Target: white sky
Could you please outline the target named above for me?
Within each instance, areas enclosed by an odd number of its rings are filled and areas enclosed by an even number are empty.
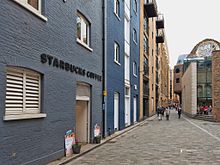
[[[209,38],[214,39],[220,42],[220,0],[156,0],[158,8],[158,11],[164,14],[165,28],[166,35],[168,46],[169,51],[170,63],[171,69],[176,64],[178,56],[181,54],[186,54],[190,53],[194,46],[198,43],[204,39]]]

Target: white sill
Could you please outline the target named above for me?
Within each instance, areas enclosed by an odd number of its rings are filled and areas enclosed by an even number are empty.
[[[136,12],[134,8],[133,10],[134,12],[137,17],[137,10]]]
[[[121,66],[121,65],[118,61],[114,60],[114,61],[117,65]]]
[[[133,42],[137,45],[137,43],[133,38]]]
[[[3,117],[4,122],[5,121],[18,120],[30,119],[41,118],[45,118],[47,115],[44,113],[40,113],[38,114],[28,114],[14,115],[7,115]]]
[[[91,48],[80,40],[80,39],[77,38],[76,42],[84,47],[90,51],[93,52],[93,49]]]
[[[45,21],[49,20],[44,16],[37,10],[30,5],[28,4],[23,3],[19,0],[12,0],[23,7],[28,10],[32,13],[40,18]]]
[[[137,78],[137,75],[135,74],[132,75]]]
[[[115,15],[120,22],[121,20],[119,16],[117,16],[119,15],[114,12]]]

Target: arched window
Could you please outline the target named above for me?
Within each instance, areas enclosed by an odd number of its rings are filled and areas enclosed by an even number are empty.
[[[119,64],[120,62],[120,47],[118,43],[116,41],[114,44],[114,61]]]
[[[114,0],[114,12],[119,18],[120,16],[120,4],[119,0]]]
[[[137,0],[134,0],[134,5],[133,10],[134,8],[135,13],[137,13]]]
[[[136,76],[137,76],[137,63],[135,62],[133,62],[133,75]]]
[[[134,28],[133,30],[133,40],[136,44],[137,42],[137,32]]]
[[[82,14],[78,13],[77,14],[77,41],[83,44],[87,44],[85,45],[90,46],[90,27],[91,29],[90,25],[91,26],[89,22]]]

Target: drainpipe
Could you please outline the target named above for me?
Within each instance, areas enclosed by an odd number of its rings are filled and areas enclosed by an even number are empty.
[[[103,79],[102,88],[103,93],[102,96],[102,135],[104,139],[107,135],[107,80],[107,60],[107,6],[107,0],[103,0],[102,3],[102,13],[103,11],[102,18],[102,36],[103,34],[102,41],[102,75]]]

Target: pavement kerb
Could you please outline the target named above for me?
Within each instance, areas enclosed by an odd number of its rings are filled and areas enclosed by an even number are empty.
[[[56,165],[64,165],[68,163],[73,160],[78,158],[95,149],[101,146],[115,138],[120,136],[127,132],[132,130],[142,125],[148,121],[150,121],[156,118],[156,115],[155,115],[153,116],[152,116],[140,122],[136,123],[135,124],[124,129],[115,133],[115,134],[109,136],[102,140],[101,143],[100,143],[89,149],[84,151],[79,154],[75,154],[59,163]],[[50,163],[52,163],[51,161]]]

